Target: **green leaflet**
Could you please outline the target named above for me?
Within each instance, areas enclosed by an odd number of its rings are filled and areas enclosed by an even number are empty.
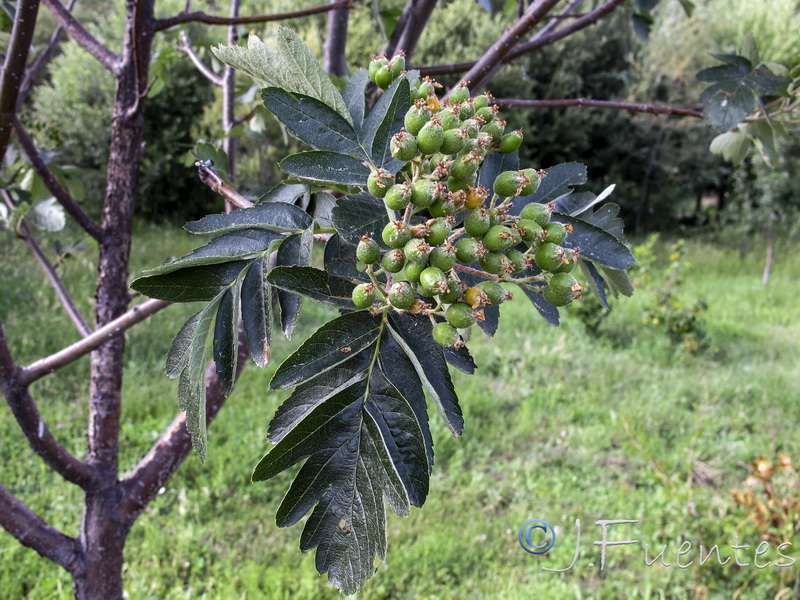
[[[294,154],[285,158],[279,163],[279,167],[285,172],[298,178],[325,183],[331,183],[352,186],[365,186],[370,170],[357,159],[348,155],[327,151],[308,151]]]
[[[262,89],[262,98],[266,107],[299,139],[317,149],[350,154],[365,158],[353,126],[339,114],[325,104],[311,97],[301,94],[293,94],[280,88],[270,87]]]
[[[584,220],[560,214],[554,213],[551,220],[572,225],[573,229],[562,245],[567,248],[580,249],[582,256],[606,267],[621,270],[627,269],[634,264],[635,260],[629,249],[608,232]]]
[[[306,266],[293,266],[285,267],[281,266],[271,270],[267,278],[270,284],[283,290],[306,296],[321,302],[342,308],[353,308],[352,293],[355,286],[350,280],[334,275],[329,275],[326,271]]]
[[[343,315],[322,326],[303,343],[299,349],[282,363],[276,372],[270,384],[271,389],[281,389],[293,386],[319,375],[348,359],[351,353],[355,354],[374,343],[381,331],[381,320],[364,310]]]
[[[316,99],[329,106],[347,121],[352,124],[351,116],[341,95],[332,83],[328,75],[313,55],[292,30],[280,27],[277,38],[277,49],[266,44],[254,35],[249,36],[247,48],[239,46],[218,46],[211,51],[223,62],[268,85],[282,88],[290,92],[304,94]]]

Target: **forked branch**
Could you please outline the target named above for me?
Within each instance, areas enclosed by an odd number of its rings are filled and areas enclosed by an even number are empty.
[[[471,89],[478,90],[485,86],[494,68],[502,62],[518,41],[544,19],[547,15],[561,0],[539,0],[531,6],[519,20],[496,41],[465,75],[464,79],[469,82]]]
[[[501,60],[501,64],[507,64],[520,57],[534,50],[551,44],[598,22],[622,4],[626,0],[609,0],[593,10],[583,15],[566,25],[541,36],[537,35],[527,42],[518,45],[508,51]],[[414,67],[419,69],[421,75],[438,75],[462,73],[474,68],[478,63],[474,61],[464,61],[466,62]]]

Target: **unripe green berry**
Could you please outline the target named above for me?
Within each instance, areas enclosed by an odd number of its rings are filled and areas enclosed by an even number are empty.
[[[555,244],[547,242],[541,244],[534,255],[536,263],[541,270],[549,272],[556,272],[562,264],[562,258],[564,255],[563,249],[559,246]]]
[[[379,68],[375,76],[375,84],[384,91],[390,87],[395,77],[391,65],[387,63],[387,64]]]
[[[507,171],[499,174],[494,183],[494,192],[500,196],[507,197],[517,196],[527,182],[523,177],[519,171]]]
[[[464,226],[467,234],[473,237],[478,238],[483,237],[490,228],[490,219],[489,212],[484,208],[479,208],[469,212],[464,221]]]
[[[355,287],[352,293],[352,301],[356,307],[362,309],[369,308],[376,301],[376,289],[374,284],[370,283],[362,283]]]
[[[402,182],[404,183],[394,185],[388,190],[384,198],[384,201],[387,207],[393,210],[404,210],[411,200],[411,182]]]
[[[470,187],[474,187],[477,182],[477,173],[475,173],[464,179],[457,178],[452,176],[448,177],[447,186],[452,192],[462,190],[467,191]]]
[[[373,195],[379,198],[384,198],[392,184],[394,184],[394,175],[380,167],[371,171],[370,175],[368,176],[367,185],[368,191]]]
[[[449,98],[451,104],[460,104],[466,100],[470,97],[470,92],[466,84],[466,82],[462,81],[456,87],[452,89],[450,93]]]
[[[431,248],[424,239],[415,238],[410,240],[404,247],[404,251],[407,261],[415,263],[427,264],[429,255]]]
[[[491,304],[495,305],[499,305],[510,299],[512,295],[503,288],[503,286],[496,282],[487,280],[480,283],[477,287],[485,293]]]
[[[447,323],[438,323],[433,327],[432,336],[435,341],[442,346],[447,347],[453,347],[457,345],[460,340],[458,332],[453,326]]]
[[[381,251],[377,242],[367,236],[363,236],[360,240],[356,250],[357,259],[366,264],[373,264],[377,262],[381,259]]]
[[[461,127],[467,131],[470,138],[476,138],[480,132],[483,125],[482,120],[476,119],[468,119],[462,122]]]
[[[555,272],[558,273],[570,273],[574,268],[577,261],[577,253],[570,249],[564,248],[563,250],[562,263],[559,267]]]
[[[438,246],[432,249],[429,256],[429,264],[445,272],[451,269],[455,263],[456,259],[456,251],[454,245],[449,244],[442,246]]]
[[[487,92],[486,94],[482,94],[477,96],[473,98],[475,108],[479,111],[484,108],[489,107],[491,103],[491,95]]]
[[[427,268],[427,264],[420,262],[415,262],[407,261],[404,272],[406,279],[410,282],[415,284],[418,283],[422,272]]]
[[[444,243],[451,233],[451,227],[445,218],[438,218],[427,223],[430,229],[430,234],[426,237],[426,241],[432,246],[438,246]]]
[[[404,118],[404,127],[409,133],[416,136],[432,116],[431,112],[428,108],[424,99],[419,99],[408,110]]]
[[[411,134],[402,130],[393,136],[390,143],[390,150],[392,156],[402,161],[409,161],[417,155],[418,149],[417,139]]]
[[[509,270],[510,262],[504,255],[498,252],[489,252],[479,259],[479,263],[482,269],[487,272],[496,275],[501,275],[505,273]]]
[[[438,113],[437,114],[440,118],[442,127],[445,132],[461,127],[460,109],[457,104],[446,108]]]
[[[437,186],[437,182],[427,179],[419,179],[412,184],[411,193],[411,201],[414,206],[421,207],[429,207],[439,195],[439,190]]]
[[[446,155],[450,155],[458,153],[464,148],[468,134],[467,130],[459,128],[455,128],[444,131],[442,144],[440,150],[440,152]]]
[[[524,169],[522,172],[524,176],[528,181],[523,187],[520,194],[522,196],[530,196],[536,192],[540,183],[540,174],[534,169]]]
[[[380,55],[373,58],[369,65],[368,72],[370,80],[374,83],[376,82],[376,77],[379,70],[383,67],[389,63],[388,59],[386,59],[385,55]]]
[[[442,270],[434,266],[430,266],[423,270],[420,275],[420,285],[429,290],[435,290],[435,294],[438,294],[440,285],[446,283],[447,278]]]
[[[553,276],[550,282],[543,292],[544,297],[547,301],[556,306],[565,306],[574,300],[582,288],[575,278],[571,275],[567,273],[560,273]]]
[[[435,95],[435,86],[439,84],[437,84],[429,77],[425,77],[420,83],[417,89],[417,98],[421,98],[425,99],[430,95]]]
[[[539,238],[543,231],[539,224],[532,220],[528,219],[520,219],[517,223],[517,228],[520,233],[522,240],[523,240],[530,245],[538,244]]]
[[[475,323],[475,316],[473,308],[468,303],[454,303],[449,306],[445,313],[445,317],[450,324],[457,328],[464,329],[469,327]]]
[[[457,179],[464,180],[476,173],[480,164],[482,161],[482,157],[474,152],[470,152],[469,154],[456,157],[455,161],[451,169],[451,176]]]
[[[507,252],[506,256],[509,260],[514,268],[513,272],[516,273],[524,271],[526,267],[525,255],[521,251],[512,249]]]
[[[403,248],[411,239],[411,233],[406,224],[401,221],[396,221],[386,225],[382,232],[382,238],[385,244],[391,248]]]
[[[505,121],[498,119],[494,119],[489,122],[482,128],[482,132],[490,134],[492,137],[493,141],[500,141],[503,135],[506,123]]]
[[[549,204],[531,203],[523,208],[520,215],[521,219],[526,219],[534,221],[541,227],[544,227],[549,221],[553,211],[553,206]]]
[[[451,304],[458,301],[461,296],[461,287],[458,281],[450,280],[447,283],[448,291],[443,293],[441,291],[438,296],[440,301],[446,304]]]
[[[476,110],[474,102],[472,98],[468,98],[459,105],[461,109],[460,114],[462,120],[471,118],[476,115]]]
[[[447,198],[437,198],[428,209],[432,217],[443,217],[453,215],[457,212],[457,208],[451,200]]]
[[[511,153],[519,149],[523,140],[523,133],[521,129],[508,133],[502,137],[499,147],[499,152],[505,154]]]
[[[388,293],[388,298],[391,305],[396,308],[401,309],[405,309],[411,306],[416,299],[414,291],[412,287],[408,282],[400,281],[393,284]]]
[[[421,129],[417,135],[417,144],[420,153],[424,155],[431,155],[439,152],[443,142],[444,132],[442,128],[441,121],[435,114]]]
[[[390,63],[394,78],[399,77],[406,68],[405,53],[401,50],[392,60]]]
[[[519,233],[514,229],[501,225],[495,225],[487,231],[482,240],[485,247],[491,252],[501,252],[510,248],[519,243],[520,239]]]
[[[404,250],[397,249],[391,250],[384,255],[381,261],[381,266],[386,272],[393,273],[397,273],[401,271],[405,265],[405,255],[403,251]]]
[[[465,238],[467,237],[458,239],[455,245],[457,260],[465,264],[470,264],[476,261],[481,254],[485,253],[485,249],[479,241],[473,238]]]
[[[542,227],[547,236],[543,238],[543,242],[547,242],[555,244],[560,244],[565,240],[567,233],[566,227],[562,224],[558,222],[549,222]]]
[[[487,124],[494,120],[499,109],[495,106],[487,106],[479,107],[475,104],[476,111],[476,115],[481,117]]]

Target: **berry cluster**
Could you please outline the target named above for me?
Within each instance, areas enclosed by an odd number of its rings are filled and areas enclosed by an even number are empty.
[[[434,324],[433,337],[442,346],[459,347],[464,343],[460,334],[484,318],[483,306],[498,305],[513,297],[500,283],[507,282],[530,285],[555,306],[564,306],[580,296],[582,287],[570,273],[578,260],[578,251],[561,247],[571,228],[551,219],[554,205],[533,203],[525,206],[519,216],[509,215],[512,198],[534,194],[544,173],[531,169],[503,172],[494,181],[492,193],[478,183],[478,170],[489,152],[511,153],[518,149],[523,139],[522,131],[505,132],[505,125],[489,93],[472,98],[465,81],[454,88],[446,99],[440,101],[436,93],[437,84],[427,77],[412,89],[413,104],[405,115],[404,128],[391,139],[391,155],[406,163],[396,176],[381,168],[372,170],[365,185],[371,194],[383,199],[390,221],[382,233],[382,241],[390,249],[384,253],[376,240],[364,235],[355,251],[372,281],[358,285],[351,296],[355,306],[379,312],[395,310],[429,315]],[[405,61],[401,54],[389,61],[383,56],[374,58],[369,70],[372,80],[385,90],[402,71]],[[471,287],[458,274],[463,272],[485,280]],[[469,266],[477,262],[480,269]]]

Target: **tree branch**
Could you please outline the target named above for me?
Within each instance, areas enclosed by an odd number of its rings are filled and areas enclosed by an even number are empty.
[[[254,205],[251,201],[243,197],[231,186],[224,182],[214,169],[212,165],[204,161],[196,161],[195,166],[198,166],[198,174],[201,181],[232,204],[238,208],[248,208]]]
[[[343,77],[347,75],[346,46],[348,37],[349,11],[348,7],[338,7],[327,14],[326,35],[323,45],[323,62],[325,70],[332,75]],[[336,3],[336,0],[331,0],[331,3]]]
[[[54,562],[69,571],[73,570],[79,554],[78,546],[76,540],[67,536],[44,521],[0,484],[0,525],[5,529],[23,545],[33,549],[42,556]]]
[[[31,87],[36,80],[54,52],[59,42],[63,29],[62,25],[58,23],[52,33],[47,44],[43,49],[36,57],[26,71],[21,85],[17,104],[18,108],[23,104],[28,94]],[[70,0],[67,10],[72,11],[76,0]]]
[[[179,51],[187,55],[198,70],[204,77],[214,85],[221,87],[223,84],[223,79],[214,73],[197,55],[194,50],[190,37],[186,31],[181,31],[181,38],[183,45],[176,48]]]
[[[354,0],[342,0],[335,3],[321,5],[309,8],[279,13],[234,17],[225,17],[209,15],[202,11],[185,12],[169,18],[155,20],[155,31],[161,31],[182,24],[192,22],[198,22],[210,25],[221,25],[225,26],[247,24],[255,24],[285,20],[318,14],[339,8],[351,8]]]
[[[541,37],[535,36],[531,41],[518,45],[507,53],[501,62],[506,64],[533,50],[549,45],[597,22],[609,14],[626,0],[608,0],[608,1],[569,24]],[[418,67],[413,67],[419,69],[421,75],[426,76],[462,73],[471,69],[476,65],[477,61],[468,61],[464,62]]]
[[[661,106],[653,104],[597,100],[582,98],[572,99],[535,100],[519,99],[495,99],[494,102],[501,107],[524,107],[528,108],[559,107],[579,106],[631,111],[652,114],[704,118],[703,113],[694,109],[678,107]]]
[[[519,20],[496,41],[464,76],[464,80],[469,81],[471,90],[477,91],[485,86],[495,66],[499,65],[518,42],[524,36],[544,18],[560,0],[539,0],[533,4]]]
[[[55,269],[42,250],[35,238],[30,227],[23,221],[21,225],[21,233],[44,272],[55,291],[62,305],[81,336],[88,336],[92,330],[86,322],[74,302]],[[15,206],[8,191],[3,188],[2,195],[9,209],[14,210]]]
[[[17,5],[10,39],[0,75],[0,165],[4,160],[17,110],[20,88],[22,84],[29,52],[33,38],[39,6],[39,0],[21,0]]]
[[[3,325],[0,321],[0,388],[22,431],[34,452],[49,466],[67,480],[87,490],[97,482],[97,474],[94,469],[68,452],[53,436],[43,420],[22,376],[23,371],[16,366],[6,340]]]
[[[42,0],[60,24],[79,45],[111,72],[115,74],[120,58],[106,46],[97,40],[72,14],[59,0]]]
[[[573,12],[579,8],[586,0],[572,0],[559,14],[546,17],[549,22],[540,29],[535,34],[530,40],[531,41],[541,38],[549,34],[559,27],[562,19],[569,18],[578,18],[583,16],[583,14],[577,15]]]
[[[511,61],[533,50],[553,43],[587,27],[595,24],[607,16],[627,0],[608,0],[608,1],[572,22],[548,34],[541,37],[535,37],[532,41],[525,43],[519,45],[512,50],[507,57],[507,61]]]
[[[150,299],[132,308],[120,316],[94,331],[86,337],[49,356],[38,360],[20,369],[18,380],[21,385],[26,385],[71,363],[99,347],[109,340],[122,334],[128,329],[168,306],[171,303],[159,300]]]
[[[17,138],[35,170],[46,186],[58,201],[70,215],[90,236],[99,241],[103,236],[103,230],[83,209],[74,199],[65,188],[61,185],[42,159],[33,141],[18,118],[14,117],[12,122]]]
[[[143,509],[148,505],[177,470],[191,450],[191,439],[185,427],[185,412],[176,417],[147,454],[121,482],[124,498],[120,507],[120,517],[132,523]],[[209,426],[226,400],[219,385],[213,360],[206,370],[206,422]],[[238,355],[235,379],[238,378],[247,361],[249,353],[244,332],[240,326],[238,341]]]

